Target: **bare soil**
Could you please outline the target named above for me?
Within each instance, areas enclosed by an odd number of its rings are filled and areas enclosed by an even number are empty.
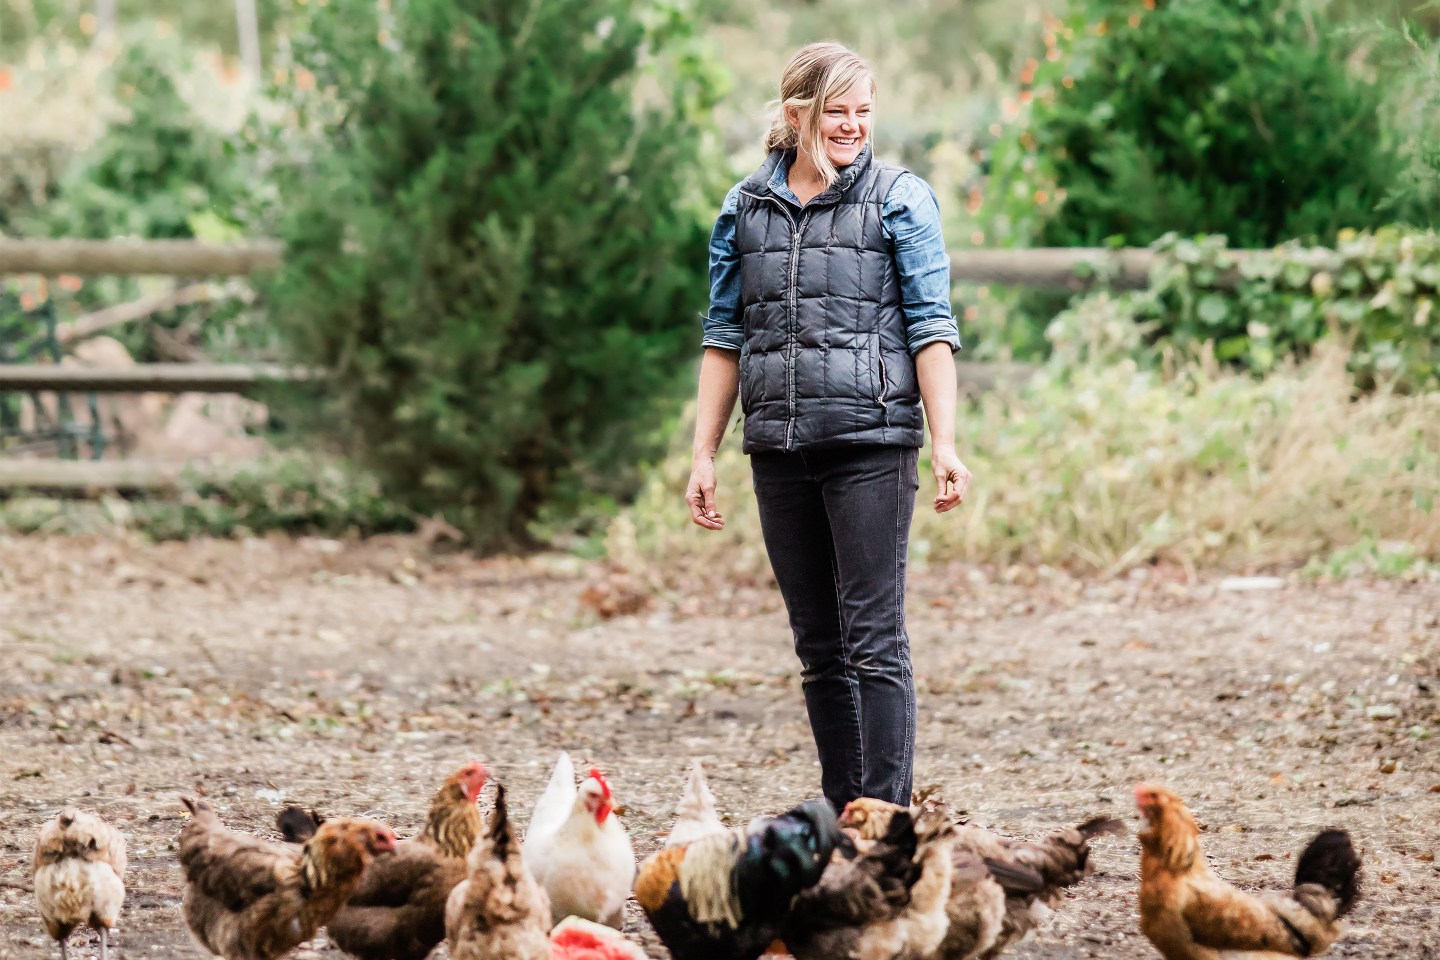
[[[432,554],[420,540],[262,540],[153,545],[127,539],[0,539],[0,811],[0,959],[56,956],[25,886],[34,828],[65,803],[83,805],[119,824],[129,837],[132,873],[117,943],[119,957],[197,957],[179,914],[181,882],[174,852],[182,792],[205,792],[232,826],[266,833],[282,800],[384,818],[404,834],[417,828],[435,783],[458,764],[479,755],[509,783],[517,806],[528,810],[561,747],[610,774],[641,857],[658,845],[691,757],[704,758],[719,800],[737,823],[816,794],[817,771],[779,595],[765,586],[699,582],[686,595],[649,597],[629,581],[564,556],[488,559]],[[1355,834],[1366,862],[1363,899],[1335,956],[1440,958],[1440,750],[1430,735],[1440,732],[1440,584],[1286,582],[1277,590],[1237,591],[1221,579],[1156,568],[1118,580],[1084,581],[1041,569],[998,578],[981,568],[937,567],[914,575],[909,617],[922,706],[917,775],[978,822],[1025,836],[1107,811],[1134,820],[1131,786],[1140,779],[1167,783],[1190,800],[1215,869],[1244,887],[1285,886],[1298,848],[1320,827],[1339,824]],[[1136,927],[1137,843],[1133,837],[1098,841],[1095,871],[1038,937],[1012,951],[1024,959],[1155,957]],[[634,905],[627,929],[662,956]],[[99,941],[77,932],[71,956],[94,957]],[[320,937],[300,955],[338,957]]]

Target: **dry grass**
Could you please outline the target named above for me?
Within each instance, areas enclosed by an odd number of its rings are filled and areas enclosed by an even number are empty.
[[[1354,399],[1342,356],[1332,350],[1303,367],[1279,372],[1261,381],[1196,364],[1172,378],[1139,369],[1127,360],[1047,371],[1015,395],[992,394],[962,408],[958,419],[962,456],[977,477],[963,512],[939,518],[928,511],[929,490],[923,481],[911,549],[915,559],[1058,565],[1081,571],[1114,571],[1157,559],[1194,567],[1245,569],[1297,564],[1363,543],[1403,542],[1415,558],[1440,558],[1440,514],[1432,508],[1440,488],[1440,394],[1404,396],[1384,391]],[[708,535],[691,526],[681,498],[689,467],[688,440],[678,444],[632,509],[614,524],[608,540],[612,558],[634,570],[649,570],[667,580],[699,572],[763,578],[767,571],[746,465],[733,432],[720,463],[720,508],[729,522],[724,533]]]

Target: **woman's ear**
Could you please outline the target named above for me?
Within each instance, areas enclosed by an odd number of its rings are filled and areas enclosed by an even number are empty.
[[[787,124],[798,133],[801,128],[801,114],[800,107],[793,105],[786,105],[784,108],[784,114]]]

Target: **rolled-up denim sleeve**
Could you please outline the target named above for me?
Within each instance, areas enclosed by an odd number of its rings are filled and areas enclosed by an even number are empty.
[[[702,316],[703,337],[701,346],[740,350],[743,344],[743,329],[739,314],[740,284],[740,259],[736,247],[736,215],[738,203],[738,185],[727,194],[711,234],[709,250],[710,306],[708,313]]]
[[[960,349],[959,329],[950,302],[950,264],[943,237],[938,201],[927,183],[914,174],[904,173],[895,181],[882,206],[882,214],[886,230],[892,240],[899,277],[908,348],[912,355],[931,343],[946,342],[955,350]]]

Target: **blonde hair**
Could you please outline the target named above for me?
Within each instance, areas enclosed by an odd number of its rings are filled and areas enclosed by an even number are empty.
[[[873,96],[875,81],[869,64],[848,48],[837,42],[818,42],[803,47],[791,57],[781,76],[779,100],[772,102],[771,124],[764,141],[766,153],[779,148],[794,148],[807,154],[820,172],[827,186],[836,182],[838,172],[826,153],[821,132],[821,116],[826,103],[845,94],[858,82],[867,81]],[[799,131],[790,124],[785,112],[790,107],[798,108],[801,118]]]

